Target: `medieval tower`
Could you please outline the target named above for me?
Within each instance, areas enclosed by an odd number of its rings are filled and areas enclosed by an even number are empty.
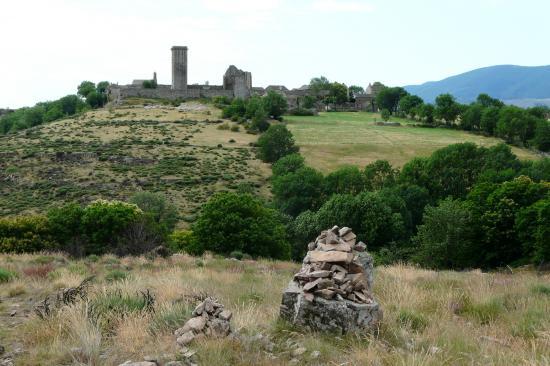
[[[172,89],[177,90],[187,90],[187,52],[188,48],[184,46],[174,46],[171,48],[172,54]]]

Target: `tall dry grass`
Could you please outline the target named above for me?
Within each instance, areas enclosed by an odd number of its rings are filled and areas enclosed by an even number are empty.
[[[471,272],[431,271],[403,265],[376,268],[374,295],[384,308],[384,320],[378,330],[369,334],[344,336],[303,332],[277,320],[281,293],[299,265],[287,262],[257,261],[235,261],[207,256],[200,258],[178,255],[165,259],[103,257],[98,260],[71,260],[61,255],[1,255],[0,266],[19,275],[0,286],[4,313],[13,304],[27,306],[29,298],[38,299],[63,287],[73,286],[94,275],[93,285],[86,300],[64,306],[44,320],[32,314],[19,326],[11,328],[1,323],[0,343],[7,345],[21,341],[25,352],[16,359],[18,365],[57,364],[117,365],[127,360],[142,360],[146,355],[162,359],[175,359],[178,352],[172,332],[187,320],[198,296],[206,294],[216,297],[234,313],[233,328],[244,336],[241,341],[230,339],[203,339],[192,344],[202,365],[287,365],[294,357],[291,352],[297,347],[305,347],[307,351],[298,357],[299,364],[324,365],[544,365],[550,362],[550,276],[527,272],[512,274]],[[24,268],[47,261],[54,268],[44,277],[25,277]],[[155,296],[154,311],[147,310],[140,295],[147,289]],[[117,270],[118,276],[108,275]]]

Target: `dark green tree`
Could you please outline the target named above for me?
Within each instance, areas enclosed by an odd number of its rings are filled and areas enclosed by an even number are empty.
[[[308,210],[316,210],[321,204],[323,200],[323,177],[321,173],[310,167],[306,166],[298,169],[294,172],[285,174],[280,176],[275,176],[272,181],[272,190],[274,197],[274,201],[277,207],[284,213],[295,217],[302,212]]]
[[[295,153],[284,156],[272,165],[272,173],[274,177],[283,175],[289,173],[294,173],[299,169],[305,166],[305,161],[303,157],[298,153]]]
[[[400,99],[404,97],[409,94],[401,87],[383,87],[379,92],[376,97],[376,104],[380,110],[387,109],[392,113],[396,112]]]
[[[266,113],[271,117],[275,119],[279,119],[288,109],[288,104],[286,98],[281,94],[271,90],[267,94],[263,99],[263,106]]]
[[[389,162],[385,160],[378,160],[372,163],[371,163],[366,166],[364,171],[365,177],[365,188],[370,191],[377,190],[381,189],[385,187],[389,187],[395,184],[399,173],[399,171],[393,168]]]
[[[240,251],[255,257],[290,259],[290,245],[287,240],[286,230],[280,214],[276,211],[267,207],[260,201],[249,195],[223,192],[215,194],[201,209],[199,216],[193,226],[193,235],[200,240],[205,250],[227,255],[234,251]]]
[[[90,81],[83,81],[77,88],[77,93],[80,97],[85,98],[91,93],[96,91],[96,84]]]
[[[443,120],[448,124],[452,124],[457,118],[460,113],[460,105],[456,102],[454,97],[450,94],[442,94],[436,97],[435,104],[436,102],[435,111],[435,117],[441,120]]]
[[[399,101],[398,106],[398,110],[404,114],[412,117],[413,119],[416,114],[419,106],[423,105],[423,100],[419,96],[413,95],[404,95]]]
[[[325,194],[328,196],[335,194],[357,194],[365,189],[365,177],[361,171],[355,166],[344,166],[329,174],[324,178]]]
[[[295,144],[294,139],[290,131],[283,125],[271,125],[265,133],[261,135],[258,140],[259,156],[262,161],[271,163],[275,162],[286,155],[298,152],[299,150]]]

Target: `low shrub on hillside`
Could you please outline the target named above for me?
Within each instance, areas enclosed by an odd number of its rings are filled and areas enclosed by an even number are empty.
[[[184,252],[193,255],[199,255],[204,252],[204,248],[193,235],[193,232],[188,230],[177,230],[170,235],[168,239],[168,245],[171,250],[175,252]]]
[[[4,283],[8,282],[17,277],[17,274],[14,272],[0,267],[0,283]]]
[[[57,248],[58,244],[55,240],[53,234],[50,229],[47,218],[43,216],[35,215],[37,216],[22,216],[10,218],[0,218],[0,253],[16,253],[35,252],[45,250],[53,250]]]

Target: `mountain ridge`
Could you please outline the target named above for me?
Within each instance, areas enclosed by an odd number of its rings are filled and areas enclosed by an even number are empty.
[[[476,69],[448,77],[438,81],[431,81],[417,85],[408,85],[404,87],[409,93],[420,96],[427,102],[433,103],[438,94],[448,93],[453,94],[460,103],[470,103],[481,93],[486,93],[509,104],[521,104],[525,106],[541,104],[550,105],[550,65],[536,66],[502,65],[496,65]]]

